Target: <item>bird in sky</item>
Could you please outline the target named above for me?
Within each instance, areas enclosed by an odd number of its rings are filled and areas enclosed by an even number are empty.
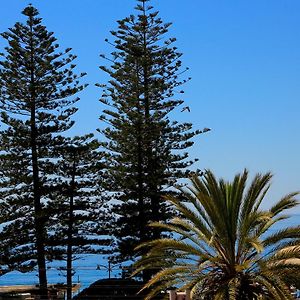
[[[181,111],[182,112],[186,111],[190,112],[190,110],[189,106],[185,106],[187,107],[183,107]]]
[[[204,133],[210,131],[212,130],[210,128],[206,128],[206,127],[201,131]]]

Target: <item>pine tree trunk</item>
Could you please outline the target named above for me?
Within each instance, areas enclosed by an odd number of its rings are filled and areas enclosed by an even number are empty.
[[[44,243],[45,241],[44,235],[45,225],[43,213],[41,205],[41,201],[39,175],[36,139],[35,111],[34,106],[33,105],[31,113],[31,141],[32,161],[33,183],[34,205],[35,214],[34,223],[35,221],[36,241],[37,259],[40,291],[40,295],[41,299],[48,299],[46,270],[45,253]]]
[[[156,163],[153,158],[153,154],[151,142],[153,139],[148,137],[148,134],[151,134],[150,106],[149,85],[149,70],[147,42],[147,25],[148,24],[144,23],[143,34],[143,90],[144,94],[145,118],[146,138],[145,143],[146,147],[146,151],[147,173],[149,177],[147,181],[148,187],[148,195],[150,199],[151,212],[150,219],[151,222],[159,220],[159,211],[158,207],[159,203],[159,199],[157,191],[157,186],[155,180],[155,175],[152,170],[155,170],[154,165]],[[143,271],[143,281],[148,282],[156,271],[151,269]],[[156,229],[157,228],[153,228],[153,232],[152,239],[156,239],[160,237],[160,235]],[[145,2],[143,2],[144,16],[145,14]]]
[[[141,130],[142,130],[141,121],[142,120],[138,120],[137,127],[137,134],[138,132],[137,141],[137,158],[138,188],[138,220],[140,232],[139,237],[139,242],[144,242],[145,240],[145,228],[144,223],[145,219],[144,208],[144,195],[143,180],[144,176],[143,167],[143,148],[142,143],[143,145]],[[139,100],[139,91],[138,84],[137,82],[135,87],[136,91],[136,98],[138,102]],[[139,74],[138,67],[138,63],[136,60],[136,78],[138,78]],[[137,102],[139,113],[141,108],[139,102],[138,103]]]
[[[142,152],[142,146],[141,137],[138,137],[138,198],[139,216],[140,237],[139,235],[140,242],[144,242],[145,240],[145,228],[144,224],[145,220],[144,213],[144,206],[143,187],[143,174],[142,159],[142,155],[141,150]]]
[[[160,198],[158,194],[158,188],[155,180],[156,176],[154,173],[156,163],[155,158],[153,155],[152,147],[151,143],[152,137],[148,139],[146,134],[146,142],[145,140],[146,149],[147,173],[149,177],[147,181],[149,186],[149,196],[151,204],[151,221],[159,221],[159,202]],[[143,69],[143,81],[145,113],[145,117],[146,131],[149,135],[151,132],[150,107],[149,84],[149,71],[147,43],[146,28],[146,23],[143,32],[143,50],[144,54]],[[157,235],[152,238],[159,238],[159,235]],[[145,2],[143,2],[143,6],[145,10]],[[157,231],[154,227],[154,232],[158,232]]]
[[[72,298],[72,283],[73,285],[72,278],[72,258],[73,252],[72,254],[73,238],[73,234],[74,212],[74,203],[75,181],[75,174],[76,168],[75,159],[75,155],[74,153],[74,158],[72,171],[71,188],[70,194],[69,213],[69,220],[67,242],[67,300],[71,300]]]
[[[38,159],[37,148],[37,140],[36,117],[36,95],[35,88],[34,65],[34,53],[33,38],[31,35],[30,49],[31,47],[31,66],[30,91],[31,98],[30,100],[31,114],[30,118],[31,132],[31,152],[33,183],[34,209],[34,220],[36,236],[36,242],[37,260],[39,281],[40,293],[40,299],[48,299],[47,282],[46,270],[45,251],[45,239],[44,235],[45,225],[45,219],[43,213],[41,202],[40,184],[39,175]],[[32,19],[30,22],[31,33],[32,35]]]
[[[70,199],[70,212],[69,210],[70,216],[68,217],[70,217],[68,233],[67,255],[67,300],[71,300],[72,298],[72,254],[72,234],[73,220],[72,221],[71,218],[72,215],[72,220],[73,218],[73,207],[72,205],[71,207],[71,202],[73,206],[73,198],[72,196]]]

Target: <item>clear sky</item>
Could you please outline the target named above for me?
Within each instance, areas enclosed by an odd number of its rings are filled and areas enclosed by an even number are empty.
[[[270,202],[291,191],[300,190],[300,134],[300,0],[255,0],[249,1],[237,0],[153,0],[152,4],[160,11],[160,16],[167,22],[174,22],[169,35],[176,37],[179,50],[184,53],[183,59],[184,65],[190,68],[188,76],[193,80],[184,87],[186,104],[190,106],[192,112],[176,113],[175,118],[195,123],[195,128],[211,127],[212,131],[195,139],[195,145],[191,152],[192,156],[200,158],[199,168],[210,168],[219,176],[231,179],[233,175],[247,167],[251,173],[272,171],[275,175],[269,197]],[[71,47],[78,56],[78,70],[88,72],[86,80],[91,85],[81,94],[80,109],[76,116],[77,123],[73,131],[74,134],[93,132],[98,128],[103,126],[98,119],[103,108],[98,101],[101,91],[93,86],[94,83],[105,83],[109,78],[97,67],[103,63],[98,54],[102,53],[107,54],[113,49],[104,42],[104,38],[110,38],[109,30],[116,29],[116,21],[134,12],[135,0],[32,0],[31,3],[38,8],[48,29],[54,32],[62,48]],[[1,0],[0,21],[0,31],[3,32],[17,21],[22,21],[21,11],[30,2],[22,0]],[[5,45],[0,39],[0,52]],[[293,213],[300,213],[300,209]]]

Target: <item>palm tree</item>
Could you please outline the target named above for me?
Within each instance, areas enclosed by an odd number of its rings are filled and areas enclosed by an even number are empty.
[[[241,174],[236,175],[232,182],[227,182],[222,179],[217,180],[211,171],[207,171],[203,177],[191,177],[192,187],[182,188],[182,200],[170,196],[166,199],[177,208],[179,215],[166,223],[154,223],[150,225],[173,233],[173,237],[169,237],[155,240],[142,244],[138,248],[146,248],[149,252],[135,264],[137,274],[149,269],[156,270],[153,277],[143,288],[151,291],[146,299],[150,299],[160,291],[173,287],[191,290],[192,299],[211,299],[238,300],[271,299],[276,300],[293,299],[290,290],[291,286],[299,285],[300,263],[300,226],[275,229],[274,225],[288,217],[284,212],[298,205],[296,198],[297,192],[286,195],[269,209],[262,209],[261,205],[270,186],[271,174],[257,174],[249,186],[247,183],[248,171],[246,170]]]

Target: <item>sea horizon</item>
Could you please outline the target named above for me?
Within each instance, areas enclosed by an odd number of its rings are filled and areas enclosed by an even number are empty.
[[[80,287],[79,292],[91,285],[94,282],[101,279],[109,278],[108,265],[107,257],[100,254],[85,254],[79,259],[74,261],[73,263],[75,274],[73,277],[73,283],[80,283]],[[0,286],[21,285],[38,285],[38,280],[37,271],[22,273],[17,271],[13,271],[0,276]],[[65,262],[61,261],[55,261],[47,264],[47,274],[48,284],[66,283],[66,278],[59,269],[65,266]],[[290,218],[281,222],[270,231],[285,229],[288,226],[299,226],[300,214],[296,213],[297,214],[291,214]],[[121,264],[111,264],[111,278],[121,278]]]

